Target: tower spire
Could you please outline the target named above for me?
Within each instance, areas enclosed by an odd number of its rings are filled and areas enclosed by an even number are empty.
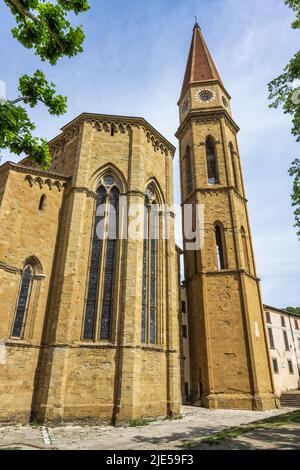
[[[206,44],[196,17],[195,15],[195,24],[193,30],[193,35],[190,48],[181,94],[180,98],[183,98],[190,84],[192,83],[210,80],[218,80],[221,84],[222,81]]]

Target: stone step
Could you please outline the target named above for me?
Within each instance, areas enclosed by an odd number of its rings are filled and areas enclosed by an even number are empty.
[[[292,392],[287,392],[282,394],[280,398],[280,403],[282,407],[291,407],[300,408],[300,391],[290,391]]]

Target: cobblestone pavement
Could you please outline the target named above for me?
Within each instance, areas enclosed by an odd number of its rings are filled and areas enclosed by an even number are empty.
[[[174,449],[181,450],[188,447],[188,443],[226,428],[251,422],[292,411],[288,409],[261,412],[226,410],[209,410],[195,407],[183,406],[181,419],[155,421],[145,426],[133,427],[89,426],[67,425],[57,427],[9,426],[0,427],[0,448],[21,449],[72,449],[76,450],[83,449],[123,450],[128,449],[141,450],[145,449],[152,450],[163,450]],[[241,438],[235,439],[235,444],[229,443],[224,444],[224,448],[229,448],[233,445],[240,446],[239,448],[263,448],[267,441],[267,447],[276,448],[276,439],[282,440],[283,427],[273,430],[257,431]],[[300,427],[294,426],[287,426],[291,445],[295,433],[298,444],[300,441]],[[199,448],[211,448],[207,445],[201,444]],[[222,448],[222,445],[216,446],[212,448]]]

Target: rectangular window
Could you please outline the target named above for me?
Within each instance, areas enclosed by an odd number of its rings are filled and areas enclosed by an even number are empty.
[[[271,349],[275,349],[273,334],[272,329],[270,328],[268,328],[269,344],[269,345]]]
[[[187,338],[187,327],[186,325],[182,325],[182,334],[183,338]]]
[[[283,331],[283,334],[285,346],[286,351],[289,351],[290,350],[288,338],[287,333],[286,331]]]
[[[299,330],[299,326],[298,321],[297,319],[294,319],[295,327],[296,330]]]
[[[292,361],[290,360],[286,361],[288,362],[289,373],[292,374],[294,374]]]
[[[282,327],[286,327],[285,320],[285,319],[282,315],[281,318],[281,325]]]
[[[270,312],[267,311],[265,312],[266,316],[266,322],[270,324],[271,324],[271,319]]]
[[[183,301],[181,303],[181,309],[183,313],[186,313],[186,303],[187,302]]]
[[[276,358],[272,358],[273,368],[274,373],[277,374],[279,373],[278,364],[277,360]]]

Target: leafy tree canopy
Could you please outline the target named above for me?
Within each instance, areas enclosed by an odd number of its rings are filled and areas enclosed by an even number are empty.
[[[4,0],[16,20],[16,26],[12,28],[13,37],[28,49],[34,49],[36,55],[54,66],[61,57],[72,57],[82,52],[85,35],[82,26],[73,27],[68,20],[68,14],[72,13],[76,15],[85,12],[90,8],[87,0],[59,0],[55,1],[37,0]],[[18,86],[19,96],[12,100],[1,99],[0,104],[0,148],[5,148],[18,155],[25,152],[43,168],[47,169],[52,161],[46,140],[32,136],[36,126],[29,118],[27,111],[21,104],[26,104],[33,108],[40,102],[44,104],[50,114],[59,116],[67,111],[67,98],[56,94],[55,84],[47,82],[45,75],[38,69],[32,76],[24,75],[20,77]]]
[[[292,134],[296,137],[296,141],[300,143],[300,89],[299,85],[300,73],[300,49],[289,62],[281,75],[269,83],[269,99],[272,100],[271,107],[276,108],[283,106],[284,113],[292,115]],[[300,240],[300,159],[295,159],[289,171],[290,176],[294,177],[292,197],[292,204],[295,208],[295,215],[297,234]],[[300,29],[300,0],[285,0],[285,4],[292,8],[296,14],[296,17],[292,24],[292,28],[296,29]]]
[[[286,310],[288,312],[295,314],[300,315],[300,307],[287,307]]]

